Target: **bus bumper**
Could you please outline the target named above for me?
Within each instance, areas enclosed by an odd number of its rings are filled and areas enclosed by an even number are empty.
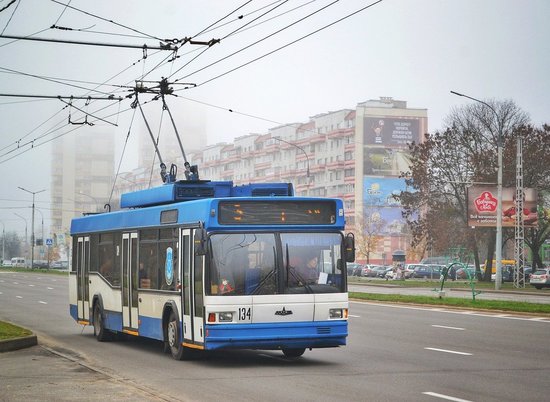
[[[205,349],[209,350],[222,349],[253,349],[276,350],[286,348],[322,348],[346,345],[346,338],[348,334],[348,324],[346,319],[339,321],[305,322],[249,324],[226,324],[206,325]]]

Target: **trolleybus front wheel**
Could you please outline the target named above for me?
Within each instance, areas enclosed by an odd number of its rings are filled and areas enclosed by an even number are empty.
[[[171,311],[170,314],[169,319],[166,330],[166,342],[168,345],[171,354],[174,359],[178,360],[182,360],[188,352],[185,349],[180,340],[180,335],[179,322],[174,311]]]
[[[286,357],[291,358],[295,358],[299,357],[303,355],[305,351],[305,348],[284,348],[286,349],[282,349],[282,351],[285,356]]]

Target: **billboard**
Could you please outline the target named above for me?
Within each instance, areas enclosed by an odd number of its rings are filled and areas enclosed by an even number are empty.
[[[497,186],[473,186],[468,189],[467,197],[468,201],[467,211],[468,217],[468,225],[474,227],[496,227],[496,222],[497,218],[496,214],[498,202],[497,197]],[[510,187],[502,188],[502,227],[514,227],[516,219],[515,197],[516,189]],[[523,190],[525,195],[523,208],[524,224],[527,227],[538,226],[537,199],[537,193],[535,189],[528,188]]]
[[[420,138],[420,123],[418,119],[409,119],[380,117],[365,117],[364,122],[364,145],[381,145],[393,148],[407,148],[409,143],[414,142],[419,144]]]
[[[402,149],[396,149],[381,147],[364,146],[363,171],[363,175],[370,175],[393,176],[399,176],[401,172],[405,172],[409,170],[410,162],[410,154],[408,150]]]
[[[365,205],[387,206],[400,206],[399,202],[393,198],[393,195],[398,195],[401,191],[405,191],[407,187],[404,178],[374,177],[363,176],[363,201]]]

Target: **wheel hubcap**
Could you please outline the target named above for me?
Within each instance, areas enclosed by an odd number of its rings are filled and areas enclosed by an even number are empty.
[[[168,341],[170,346],[173,347],[176,345],[176,336],[177,332],[176,327],[176,323],[172,321],[172,322],[169,323],[168,328]]]

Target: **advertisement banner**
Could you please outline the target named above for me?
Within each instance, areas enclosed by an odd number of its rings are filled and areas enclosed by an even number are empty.
[[[381,145],[393,148],[407,148],[411,142],[419,143],[420,139],[420,123],[418,119],[408,119],[381,117],[365,117],[364,124],[364,145]]]
[[[468,205],[467,209],[468,217],[468,225],[472,227],[496,227],[496,222],[497,218],[496,214],[498,202],[497,201],[497,186],[473,186],[468,189]],[[507,187],[502,189],[502,227],[515,227],[516,215],[515,200],[516,188]],[[535,189],[527,188],[524,192],[523,214],[525,227],[533,227],[538,225],[537,200],[537,193]]]
[[[390,178],[370,177],[364,176],[363,185],[363,201],[365,205],[388,206],[400,206],[399,202],[393,198],[393,195],[399,195],[401,191],[405,191],[407,187],[404,178]]]
[[[404,149],[395,149],[382,147],[364,146],[363,173],[365,175],[398,176],[403,172],[408,171],[411,163],[409,151]]]
[[[402,210],[398,207],[378,207],[376,208],[369,208],[364,211],[365,218],[371,221],[377,222],[376,226],[377,228],[377,235],[402,235],[406,230],[406,222],[402,215]]]

